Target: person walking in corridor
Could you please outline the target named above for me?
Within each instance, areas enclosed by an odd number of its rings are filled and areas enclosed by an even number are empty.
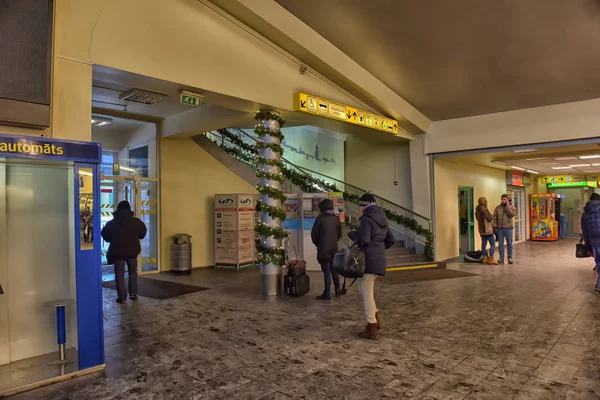
[[[313,244],[317,247],[317,259],[324,275],[324,289],[323,294],[317,296],[317,300],[327,300],[331,299],[331,285],[333,277],[336,298],[340,295],[340,278],[338,272],[332,268],[333,259],[338,249],[338,242],[342,236],[342,225],[339,218],[334,214],[334,205],[331,199],[325,199],[318,204],[320,213],[315,222],[312,229],[311,236]]]
[[[581,220],[582,232],[584,241],[593,252],[596,268],[596,270],[599,270],[598,266],[600,266],[600,194],[596,193],[593,193],[584,208]],[[595,287],[595,291],[600,293],[600,271],[599,271]]]
[[[478,229],[481,239],[481,249],[483,257],[483,263],[490,265],[498,265],[498,262],[494,260],[495,244],[495,239],[493,225],[494,217],[488,209],[488,202],[486,197],[480,197],[478,200],[478,205],[476,208],[475,216],[478,223]],[[489,255],[487,251],[487,245],[489,241],[490,246]]]
[[[116,210],[113,214],[113,219],[106,224],[102,230],[101,234],[103,239],[110,244],[106,257],[108,264],[113,264],[114,266],[118,298],[116,303],[124,304],[127,298],[127,293],[124,282],[125,264],[128,268],[129,284],[129,296],[131,300],[138,300],[137,292],[138,286],[137,277],[137,257],[141,251],[140,241],[146,236],[147,229],[144,223],[139,219],[135,217],[131,209],[130,203],[126,201],[121,201],[118,205]]]
[[[348,235],[354,241],[364,253],[365,259],[365,275],[359,279],[359,287],[363,300],[367,324],[366,329],[358,334],[362,338],[376,340],[380,331],[383,327],[381,316],[374,299],[374,284],[377,276],[384,276],[386,272],[387,262],[385,251],[394,245],[395,241],[389,226],[389,222],[383,211],[377,206],[375,197],[371,193],[366,193],[360,199],[359,203],[362,213],[357,231]]]
[[[504,264],[504,241],[506,238],[506,244],[508,256],[508,263],[513,265],[513,235],[514,231],[513,218],[516,214],[515,206],[509,205],[508,194],[503,194],[501,197],[501,204],[497,206],[494,212],[494,227],[498,230],[499,250],[500,257],[499,264]]]

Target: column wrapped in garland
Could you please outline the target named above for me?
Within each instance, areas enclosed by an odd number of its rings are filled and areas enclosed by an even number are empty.
[[[271,112],[259,112],[254,117],[258,122],[255,128],[255,132],[260,140],[257,144],[256,173],[258,180],[257,189],[259,193],[259,199],[257,203],[257,209],[260,213],[259,222],[256,227],[258,235],[256,250],[257,257],[260,262],[261,282],[261,293],[265,296],[281,295],[283,293],[282,286],[282,268],[285,258],[282,240],[288,233],[280,226],[286,215],[282,204],[286,198],[281,186],[285,179],[282,173],[283,164],[280,160],[283,150],[281,143],[283,136],[280,129],[284,122],[280,116]]]

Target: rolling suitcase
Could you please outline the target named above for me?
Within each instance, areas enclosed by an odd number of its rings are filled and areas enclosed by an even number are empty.
[[[301,275],[296,275],[290,270],[284,277],[284,291],[285,295],[293,297],[300,297],[304,295],[309,292],[310,288],[310,280],[309,276],[305,273]]]

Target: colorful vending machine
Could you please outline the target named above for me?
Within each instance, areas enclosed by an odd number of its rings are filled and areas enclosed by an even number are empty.
[[[532,194],[530,196],[531,240],[538,241],[556,241],[559,237],[559,230],[558,223],[556,219],[556,209],[555,204],[558,199],[556,194]]]

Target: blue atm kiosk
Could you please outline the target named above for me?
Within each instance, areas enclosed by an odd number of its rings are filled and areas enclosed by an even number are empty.
[[[104,347],[100,231],[100,167],[102,156],[101,145],[96,143],[65,141],[46,138],[0,135],[0,286],[0,373],[12,366],[27,364],[33,370],[15,377],[13,381],[0,381],[0,395],[53,378],[53,373],[64,375],[104,365]],[[30,381],[42,376],[38,382]]]

